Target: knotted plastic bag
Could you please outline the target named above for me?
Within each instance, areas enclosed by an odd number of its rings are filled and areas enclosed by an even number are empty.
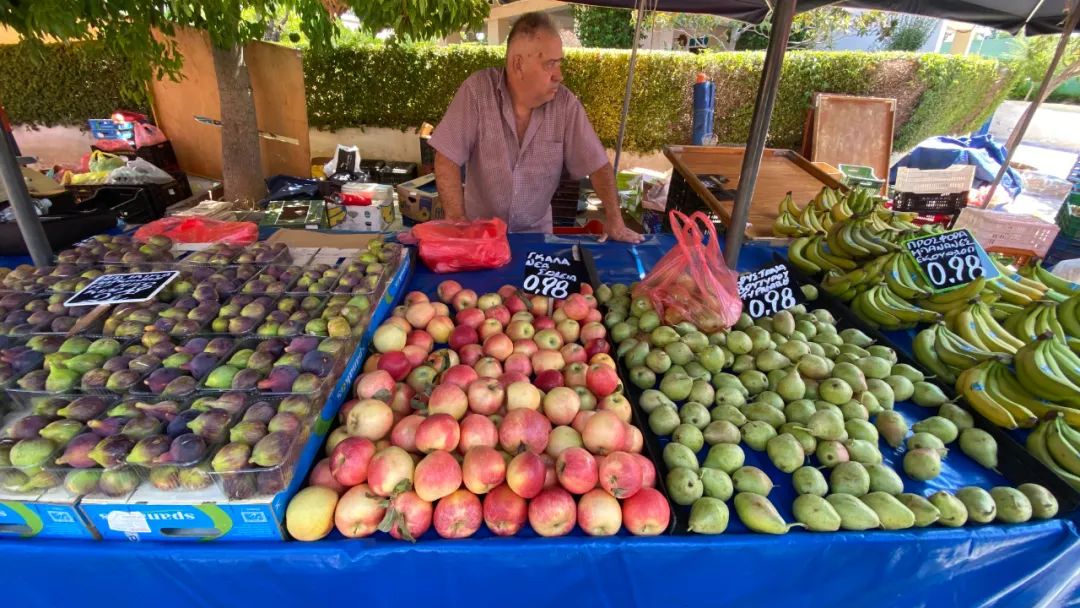
[[[234,245],[249,245],[258,239],[258,226],[251,222],[227,222],[198,217],[186,217],[174,216],[164,218],[145,224],[136,231],[134,236],[137,241],[146,242],[150,237],[161,234],[167,236],[178,243],[210,243],[221,242]]]
[[[497,268],[509,262],[511,258],[510,246],[507,237],[507,226],[500,218],[467,221],[455,221],[443,220],[429,221],[413,227],[405,242],[412,241],[418,243],[419,257],[433,272],[442,273]]]

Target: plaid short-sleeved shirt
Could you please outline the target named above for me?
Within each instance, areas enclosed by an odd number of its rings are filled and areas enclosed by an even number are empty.
[[[534,110],[519,148],[512,104],[503,69],[489,68],[474,73],[463,82],[430,140],[432,146],[455,163],[466,168],[464,205],[467,218],[498,217],[505,220],[511,232],[552,232],[551,201],[564,168],[572,178],[579,179],[601,168],[608,160],[605,150],[588,119],[580,102],[565,86],[560,85],[554,99]]]

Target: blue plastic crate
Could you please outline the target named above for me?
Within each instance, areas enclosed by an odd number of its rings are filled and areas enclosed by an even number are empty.
[[[133,123],[122,122],[118,122],[111,119],[90,119],[88,122],[92,135],[95,139],[114,140],[123,140],[134,141],[134,128]]]

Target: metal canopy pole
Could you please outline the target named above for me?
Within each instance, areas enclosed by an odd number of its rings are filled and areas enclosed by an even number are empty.
[[[1015,144],[1006,151],[1006,157],[999,170],[989,190],[985,200],[988,205],[996,191],[1009,167],[1016,150],[1020,147],[1023,137],[1044,97],[1058,65],[1065,52],[1071,35],[1080,19],[1080,0],[1075,0],[1070,9],[1054,55],[1039,88],[1035,98],[1021,116],[1019,123],[1014,127],[1015,135]]]
[[[796,0],[778,0],[773,11],[772,27],[757,96],[734,203],[730,225],[727,226],[725,256],[728,266],[734,270],[737,263],[744,236],[752,199],[774,107],[783,59],[791,30]]]
[[[621,112],[613,165],[614,173],[618,175],[621,154],[627,122],[632,91],[632,87],[641,28],[644,19],[646,0],[638,0],[637,15],[634,33],[634,39],[628,69],[628,73]]]
[[[0,180],[4,184],[11,206],[14,211],[20,232],[35,265],[39,267],[51,265],[52,259],[52,250],[31,199],[14,152],[11,148],[7,137],[0,135]]]

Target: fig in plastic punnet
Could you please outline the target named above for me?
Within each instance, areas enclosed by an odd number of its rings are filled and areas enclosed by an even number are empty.
[[[174,464],[182,466],[196,463],[207,454],[207,443],[205,439],[192,433],[187,433],[173,439],[168,452],[162,454],[154,460],[154,464]]]

